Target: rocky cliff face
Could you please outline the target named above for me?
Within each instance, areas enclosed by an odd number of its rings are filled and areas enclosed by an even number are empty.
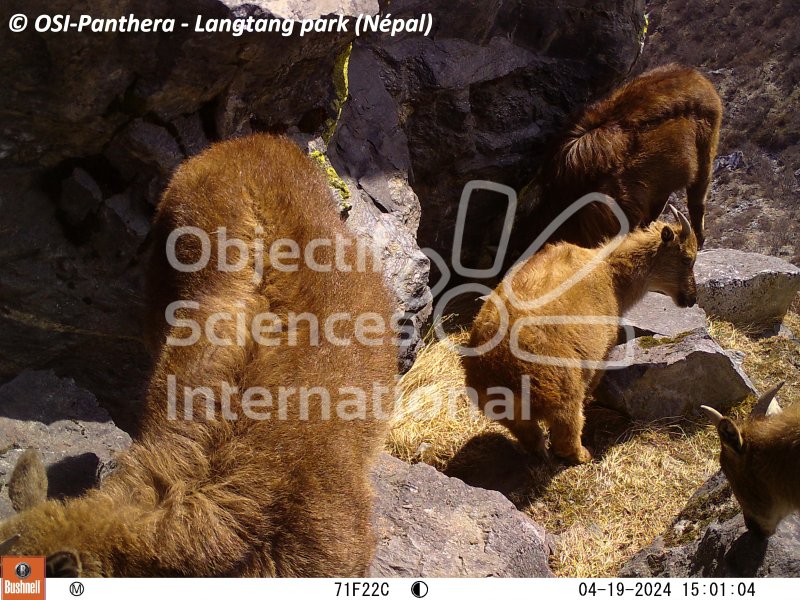
[[[394,37],[370,36],[357,39],[354,46],[354,58],[375,74],[372,95],[380,95],[385,109],[372,114],[392,125],[375,140],[377,149],[391,148],[411,167],[412,185],[422,205],[419,239],[421,246],[434,248],[449,260],[453,242],[456,212],[464,185],[471,180],[488,180],[519,188],[530,179],[546,141],[574,107],[610,89],[631,70],[640,48],[639,37],[645,26],[642,0],[558,3],[542,0],[524,0],[520,2],[487,2],[483,0],[460,0],[438,4],[434,13],[435,25],[430,38],[409,34]],[[485,246],[496,242],[491,222],[506,211],[506,198],[489,192],[476,194],[471,206],[464,235],[465,263],[477,264],[484,258]],[[382,10],[399,16],[428,11],[429,4],[416,0],[381,2]]]
[[[255,131],[283,132],[336,168],[330,180],[353,230],[372,239],[383,251],[387,280],[411,330],[400,357],[401,367],[409,367],[430,309],[427,259],[420,251],[415,237],[449,255],[456,205],[464,182],[480,177],[513,184],[524,181],[547,134],[572,105],[610,87],[628,71],[637,54],[643,15],[642,0],[580,2],[557,6],[541,0],[507,3],[467,0],[440,4],[434,13],[435,26],[429,38],[416,34],[354,37],[354,33],[305,35],[198,33],[179,27],[172,33],[36,33],[32,24],[39,14],[79,13],[74,1],[9,0],[0,10],[3,23],[16,12],[29,15],[27,31],[0,37],[0,204],[0,382],[27,368],[52,369],[90,389],[123,428],[133,429],[149,362],[140,340],[141,271],[143,252],[155,203],[175,166],[216,140]],[[412,0],[378,3],[374,0],[310,1],[129,0],[91,3],[94,17],[170,17],[193,23],[197,16],[240,19],[252,16],[299,19],[332,13],[414,15],[431,10],[427,4]],[[466,248],[482,248],[487,219],[505,209],[492,198],[470,217]]]
[[[0,102],[0,193],[3,269],[0,275],[0,379],[8,379],[26,367],[52,368],[90,388],[124,428],[135,428],[136,404],[147,376],[148,361],[141,342],[141,259],[154,206],[174,167],[215,140],[259,130],[287,133],[304,144],[325,134],[338,115],[337,61],[348,49],[354,34],[266,35],[199,34],[178,28],[172,34],[124,33],[112,34],[36,33],[32,25],[23,33],[2,36],[0,48],[4,58],[0,73],[4,93]],[[196,16],[223,18],[320,16],[313,2],[276,2],[246,3],[191,0],[171,3],[152,0],[135,0],[124,4],[105,2],[92,4],[93,16],[171,17],[194,23]],[[38,14],[75,13],[74,2],[5,2],[2,16],[25,13],[32,24]],[[376,2],[355,0],[329,8],[349,15],[377,12]]]

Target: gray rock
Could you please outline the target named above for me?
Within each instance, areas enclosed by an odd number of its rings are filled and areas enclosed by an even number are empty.
[[[136,237],[139,242],[143,242],[150,229],[150,223],[142,214],[135,202],[128,194],[118,194],[109,198],[106,202],[106,206],[119,220],[130,234]]]
[[[145,197],[151,205],[156,206],[161,193],[174,169],[181,163],[185,156],[178,141],[167,128],[137,118],[119,132],[105,150],[105,154],[114,169],[136,190],[137,194]]]
[[[800,290],[800,268],[778,258],[738,250],[721,249],[701,252],[698,256],[695,269],[698,292],[698,304],[704,308],[709,315],[758,332],[769,328],[782,320]]]
[[[121,126],[146,115],[152,123],[168,123],[179,116],[204,110],[227,98],[234,98],[248,109],[242,120],[252,119],[268,130],[312,127],[332,115],[333,86],[330,76],[335,58],[354,38],[354,32],[283,36],[279,34],[249,33],[240,36],[218,33],[197,33],[178,24],[172,34],[132,33],[95,35],[55,36],[36,32],[32,25],[23,32],[0,39],[0,52],[5,58],[2,85],[5,92],[0,99],[0,163],[53,165],[66,158],[99,155]],[[307,0],[268,2],[181,0],[166,5],[160,0],[131,0],[125,10],[140,19],[171,17],[194,24],[196,17],[245,18],[249,15],[297,19],[335,12],[350,15],[377,12],[375,0],[350,0],[321,4]],[[10,0],[4,4],[7,14],[24,13],[32,19],[40,14],[68,14],[73,7],[72,0]],[[119,3],[99,0],[92,4],[92,17],[120,17]]]
[[[90,214],[97,210],[103,199],[101,190],[97,182],[84,170],[80,168],[75,168],[69,177],[62,181],[61,188],[61,194],[58,204],[66,220],[72,225],[79,225]]]
[[[715,175],[723,170],[733,171],[741,169],[746,167],[743,151],[737,150],[730,154],[717,156],[714,160],[713,167],[713,171]]]
[[[114,418],[116,423],[127,430],[135,425],[139,403],[148,375],[150,362],[140,338],[142,332],[138,257],[132,249],[139,245],[110,207],[101,207],[91,229],[71,228],[59,219],[57,206],[35,183],[35,172],[0,170],[0,228],[5,232],[0,237],[0,254],[4,260],[0,272],[0,381],[8,381],[24,369],[53,370],[60,377],[68,376],[93,393]]]
[[[800,518],[792,515],[780,524],[775,534],[765,541],[746,531],[741,513],[723,473],[718,472],[698,490],[668,529],[648,546],[640,551],[623,566],[619,575],[628,577],[800,577]]]
[[[431,313],[432,297],[428,285],[429,259],[421,252],[412,233],[392,213],[382,213],[363,189],[359,188],[347,223],[358,235],[369,238],[379,250],[383,262],[384,276],[394,296],[401,316],[399,323],[402,328],[398,357],[398,364],[401,372],[407,371],[412,365],[422,341],[422,329]]]
[[[181,150],[188,157],[193,156],[201,151],[208,146],[209,142],[206,132],[204,130],[202,121],[198,113],[194,113],[189,115],[182,115],[174,119],[171,123]]]
[[[131,178],[143,168],[154,168],[161,177],[168,177],[185,157],[175,137],[164,127],[137,118],[132,122],[114,138],[114,142],[107,153],[112,163],[123,176]]]
[[[723,411],[757,392],[737,360],[723,349],[701,329],[675,338],[659,337],[641,337],[613,349],[609,360],[621,361],[628,357],[632,360],[630,366],[607,371],[597,391],[598,400],[638,420],[651,420],[691,416],[703,403]]]
[[[784,324],[780,324],[775,334],[774,335],[785,338],[789,339],[797,343],[800,343],[800,337],[799,339],[793,330],[792,330]]]
[[[148,201],[137,197],[132,193],[127,191],[109,197],[95,214],[94,226],[88,244],[107,265],[113,265],[118,272],[124,273],[132,264],[138,266],[138,255],[150,229],[150,222],[144,215],[144,210],[140,204]],[[95,301],[90,297],[85,303],[90,305]]]
[[[687,308],[680,308],[667,296],[657,293],[649,293],[623,317],[627,323],[632,325],[636,336],[649,336],[658,335],[670,337],[675,337],[685,332],[706,328],[706,315],[704,310],[698,306]]]
[[[377,552],[370,573],[374,577],[481,577],[494,576],[517,577],[552,577],[548,565],[548,548],[544,532],[537,524],[521,513],[501,493],[468,486],[460,480],[448,477],[425,464],[410,465],[387,455],[382,455],[375,470],[376,500],[374,521],[378,540]]]
[[[408,184],[411,168],[408,141],[401,127],[399,110],[392,97],[383,85],[379,65],[370,52],[356,44],[350,55],[348,71],[350,100],[344,105],[338,126],[331,142],[330,158],[339,173],[349,177],[375,202],[379,204],[384,212],[392,213],[415,234],[420,220],[420,202]]]
[[[50,497],[73,496],[96,484],[101,472],[107,469],[117,453],[127,448],[131,442],[130,437],[114,425],[106,411],[100,408],[95,397],[70,379],[60,379],[51,371],[27,371],[0,387],[0,482],[6,483],[18,459],[26,448],[36,448],[40,451],[48,471]],[[0,520],[14,513],[4,485],[0,495]]]

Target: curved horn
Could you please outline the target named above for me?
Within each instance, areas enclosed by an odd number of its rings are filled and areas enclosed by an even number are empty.
[[[706,405],[701,405],[700,408],[714,425],[718,425],[720,421],[724,419],[723,415],[715,409]]]
[[[674,216],[676,220],[681,226],[681,238],[686,238],[692,230],[691,224],[686,217],[671,204],[668,205]]]
[[[771,416],[780,413],[781,409],[778,403],[772,401],[785,383],[785,381],[773,387],[761,396],[751,412],[751,415],[762,415]]]
[[[15,535],[1,543],[0,544],[0,556],[8,553],[12,548],[19,540],[21,536],[19,534],[15,534]]]

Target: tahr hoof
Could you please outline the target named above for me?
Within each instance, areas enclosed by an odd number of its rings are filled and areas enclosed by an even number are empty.
[[[592,460],[592,455],[586,448],[582,446],[577,453],[574,453],[566,455],[557,455],[562,461],[570,465],[576,465],[588,463]]]

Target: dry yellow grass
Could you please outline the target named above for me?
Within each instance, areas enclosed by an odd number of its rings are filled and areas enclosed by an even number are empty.
[[[590,464],[567,468],[553,462],[536,462],[524,455],[504,428],[478,414],[463,392],[464,376],[457,354],[442,342],[429,344],[420,354],[413,368],[401,380],[402,403],[393,425],[389,443],[390,451],[403,460],[426,462],[471,484],[500,490],[558,539],[551,563],[556,575],[578,577],[614,576],[623,563],[668,526],[702,482],[718,469],[716,432],[706,423],[645,424],[632,422],[608,409],[589,407],[584,440],[596,456]],[[800,344],[787,338],[752,339],[727,323],[709,322],[710,332],[724,348],[745,352],[744,368],[761,391],[781,380],[788,381],[780,396],[783,404],[800,400]],[[793,331],[800,332],[800,316],[790,313],[785,322]],[[734,417],[748,414],[751,402],[734,409]],[[456,343],[466,341],[462,331],[451,336]],[[449,415],[442,399],[452,397]]]
[[[422,461],[443,470],[448,462],[468,440],[490,431],[501,431],[502,427],[490,421],[474,408],[464,392],[464,372],[458,355],[446,342],[435,342],[429,338],[426,345],[420,352],[412,368],[399,382],[400,397],[393,416],[393,422],[388,441],[388,450],[400,459],[410,462]],[[469,333],[462,331],[450,335],[447,339],[457,344],[465,344]]]
[[[709,321],[709,332],[723,348],[744,353],[745,357],[743,365],[745,371],[759,390],[763,391],[782,380],[787,382],[780,392],[781,403],[786,405],[800,401],[800,345],[797,341],[781,336],[758,339],[750,337],[729,323]],[[784,323],[795,335],[800,335],[800,313],[790,312],[785,316]],[[796,302],[793,308],[800,310],[800,303]]]
[[[717,437],[710,427],[693,427],[693,432],[682,431],[679,427],[647,427],[630,424],[623,441],[610,447],[608,452],[592,463],[559,471],[541,497],[535,500],[527,510],[531,516],[560,537],[552,563],[555,573],[562,576],[583,577],[614,576],[624,561],[666,528],[700,484],[719,468],[716,461]]]

